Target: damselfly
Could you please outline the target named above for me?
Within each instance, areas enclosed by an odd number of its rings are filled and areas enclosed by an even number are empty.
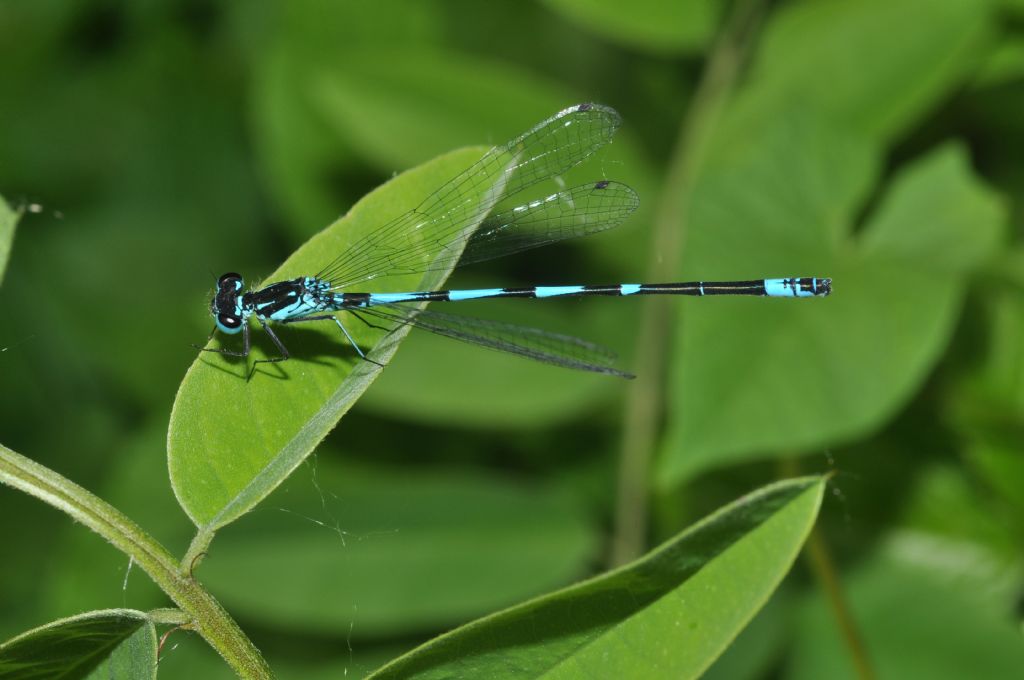
[[[544,180],[555,180],[609,141],[621,122],[616,110],[596,104],[580,104],[561,111],[509,143],[494,148],[407,213],[369,233],[313,275],[282,281],[245,293],[242,276],[231,272],[220,277],[210,308],[216,324],[213,333],[243,334],[243,351],[203,348],[213,352],[246,358],[250,352],[249,317],[255,317],[281,354],[253,364],[285,361],[291,356],[269,323],[291,324],[318,321],[332,321],[361,358],[376,363],[354,340],[339,316],[340,312],[373,326],[366,316],[384,322],[384,329],[408,325],[446,336],[561,366],[627,377],[632,377],[613,367],[614,355],[601,347],[573,337],[530,328],[424,310],[425,302],[451,302],[489,298],[545,298],[587,296],[686,295],[737,295],[781,297],[820,297],[831,293],[830,278],[797,277],[738,281],[595,285],[573,285],[397,292],[359,290],[359,285],[392,276],[442,270],[499,257],[570,238],[595,233],[617,226],[638,207],[638,195],[624,183],[602,180],[566,189],[508,210],[496,210],[497,204]]]

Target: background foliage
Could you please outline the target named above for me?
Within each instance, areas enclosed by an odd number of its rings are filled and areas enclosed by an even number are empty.
[[[194,529],[168,487],[165,435],[173,395],[210,325],[207,308],[214,275],[233,269],[257,280],[387,177],[458,146],[502,142],[570,103],[595,100],[618,108],[626,121],[614,144],[585,170],[634,185],[644,206],[619,232],[541,251],[458,275],[463,285],[629,281],[646,277],[656,207],[677,191],[665,171],[725,14],[724,3],[590,0],[230,3],[7,0],[0,5],[0,191],[23,215],[0,289],[0,441],[98,492],[181,555]],[[1024,4],[1014,0],[845,0],[765,3],[733,96],[715,116],[689,200],[678,279],[832,275],[836,294],[826,301],[679,300],[664,383],[668,400],[650,487],[655,495],[648,546],[786,469],[837,472],[822,524],[873,666],[887,677],[1011,677],[1024,659],[1020,637],[1024,519],[1024,258],[1020,242],[1024,139]],[[580,375],[413,333],[389,367],[310,460],[264,503],[223,533],[200,574],[282,673],[315,678],[362,673],[453,626],[607,567],[627,384],[598,376]],[[83,610],[162,607],[167,601],[120,553],[30,498],[0,490],[0,639]],[[800,567],[709,675],[726,678],[853,677],[853,665],[819,587]],[[613,346],[634,367],[649,348],[636,342],[641,307],[625,299],[472,305],[479,314],[569,332]],[[179,632],[163,651],[162,677],[229,677],[203,642]],[[7,210],[0,210],[0,263],[6,254]]]

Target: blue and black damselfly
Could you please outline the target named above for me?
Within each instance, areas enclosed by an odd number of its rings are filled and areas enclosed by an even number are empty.
[[[383,285],[365,285],[392,276],[450,269],[613,228],[638,207],[638,195],[625,184],[604,180],[569,188],[508,210],[496,210],[497,204],[542,181],[556,179],[608,142],[620,124],[620,116],[611,108],[595,104],[581,104],[563,110],[507,144],[493,148],[478,161],[425,199],[419,206],[368,234],[314,275],[274,283],[253,291],[243,292],[243,278],[234,272],[221,275],[210,307],[217,329],[226,334],[243,333],[243,351],[208,348],[204,350],[245,358],[250,353],[249,318],[254,316],[280,352],[278,357],[258,360],[253,364],[286,361],[291,355],[269,325],[333,321],[361,358],[373,362],[349,333],[338,314],[344,313],[367,324],[385,329],[408,325],[442,335],[566,367],[628,377],[632,376],[613,367],[614,355],[603,348],[574,337],[534,329],[425,310],[422,303],[460,301],[487,298],[546,298],[583,296],[690,295],[737,295],[783,297],[821,297],[831,293],[831,279],[804,277],[736,281],[595,285],[575,285],[399,292],[362,292],[359,285],[382,290]]]

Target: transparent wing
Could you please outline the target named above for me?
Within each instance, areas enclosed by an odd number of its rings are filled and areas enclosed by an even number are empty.
[[[336,290],[384,276],[425,272],[450,267],[459,260],[468,239],[498,202],[542,181],[566,172],[609,141],[619,125],[621,119],[613,109],[595,104],[581,104],[563,110],[507,144],[493,148],[476,163],[441,187],[414,209],[377,229],[359,240],[316,275],[331,282]],[[497,257],[493,249],[488,257]]]
[[[519,252],[570,238],[580,237],[615,227],[628,217],[639,205],[639,197],[630,187],[617,182],[603,181],[576,187],[501,213],[490,215],[470,237],[459,261],[461,266]]]
[[[390,322],[420,328],[439,335],[553,364],[558,366],[629,378],[635,377],[612,366],[617,356],[608,349],[575,337],[517,325],[418,309],[397,304],[386,304],[353,311],[356,316],[369,315]]]

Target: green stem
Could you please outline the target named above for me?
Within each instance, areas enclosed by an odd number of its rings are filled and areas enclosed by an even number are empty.
[[[154,623],[160,625],[165,625],[180,626],[190,624],[191,620],[187,614],[176,608],[159,608],[147,611],[146,613],[149,619]]]
[[[657,212],[649,271],[650,280],[663,281],[678,276],[684,246],[688,212],[694,181],[702,165],[715,128],[728,101],[761,13],[759,0],[739,1],[712,50],[688,114],[682,122],[668,169]],[[616,523],[610,559],[614,565],[624,564],[643,553],[646,539],[649,499],[650,467],[663,408],[664,388],[669,343],[674,317],[668,298],[653,297],[645,299],[637,345],[637,379],[631,384],[626,401],[618,480]]]
[[[845,596],[837,569],[821,532],[816,525],[812,530],[804,547],[804,556],[815,579],[824,592],[854,664],[858,677],[862,680],[872,680],[876,678],[864,641]],[[778,464],[779,475],[781,479],[796,477],[802,474],[799,458],[793,454],[779,459]]]
[[[242,679],[272,679],[272,673],[257,649],[217,601],[198,583],[192,579],[187,568],[179,569],[177,562],[167,550],[122,513],[88,491],[53,471],[0,445],[0,481],[38,498],[64,512],[104,537],[117,548],[128,555],[152,578],[189,618],[191,628],[196,631],[219,653]]]
[[[876,676],[870,661],[865,644],[844,595],[835,566],[820,531],[815,527],[812,531],[805,546],[805,553],[812,572],[825,593],[846,644],[851,654],[858,677],[862,680],[873,680]]]
[[[201,527],[193,539],[181,562],[181,569],[188,573],[192,573],[194,569],[205,555],[210,544],[214,536],[214,532]]]

